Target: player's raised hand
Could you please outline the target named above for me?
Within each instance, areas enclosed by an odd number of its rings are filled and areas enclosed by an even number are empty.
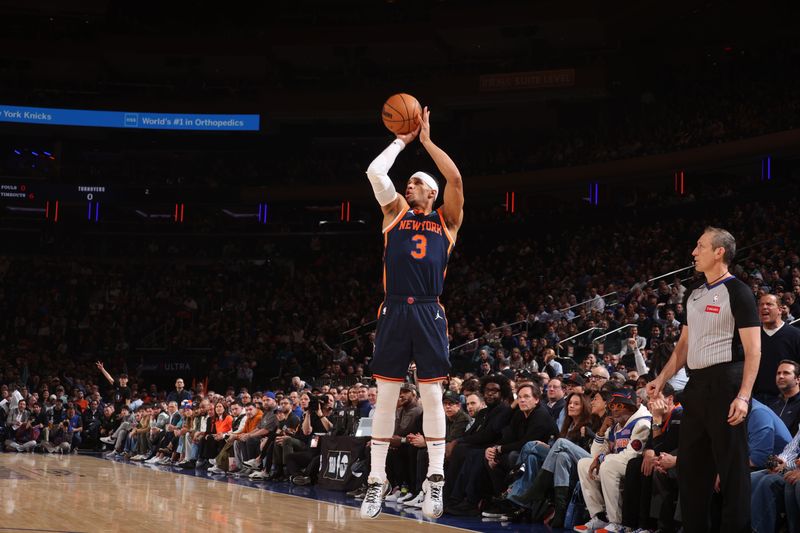
[[[419,120],[417,120],[417,125],[416,129],[409,133],[405,134],[396,134],[396,138],[400,140],[407,146],[419,135],[420,131],[420,127]]]
[[[426,105],[423,109],[421,114],[417,116],[417,121],[419,122],[421,130],[420,131],[420,141],[423,143],[430,141],[430,121],[429,123],[430,111]]]

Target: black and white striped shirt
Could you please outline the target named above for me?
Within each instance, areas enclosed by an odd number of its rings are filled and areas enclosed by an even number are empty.
[[[759,327],[760,323],[756,301],[750,288],[742,281],[732,276],[710,286],[705,283],[691,285],[687,290],[683,301],[688,324],[688,358],[687,362],[689,370],[696,370],[724,363],[744,360],[744,351],[739,334],[739,329],[747,327]]]

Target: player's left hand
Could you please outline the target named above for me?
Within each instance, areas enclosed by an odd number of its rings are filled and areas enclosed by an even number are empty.
[[[429,120],[430,114],[429,108],[425,106],[422,111],[421,115],[417,115],[417,119],[420,125],[420,132],[419,130],[420,142],[423,144],[430,141],[430,124]]]
[[[731,426],[735,426],[745,421],[749,408],[749,404],[741,399],[737,397],[732,402],[729,409],[729,412],[727,421]]]

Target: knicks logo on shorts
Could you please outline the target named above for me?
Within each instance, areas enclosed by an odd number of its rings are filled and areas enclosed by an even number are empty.
[[[710,313],[719,314],[721,309],[719,306],[707,305],[705,309],[705,313]]]

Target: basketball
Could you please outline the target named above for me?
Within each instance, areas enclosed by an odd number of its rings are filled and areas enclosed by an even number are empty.
[[[416,120],[417,114],[421,114],[421,106],[416,98],[406,93],[398,93],[388,98],[384,104],[381,113],[384,125],[391,131],[396,134],[406,134],[415,130],[418,124]]]

